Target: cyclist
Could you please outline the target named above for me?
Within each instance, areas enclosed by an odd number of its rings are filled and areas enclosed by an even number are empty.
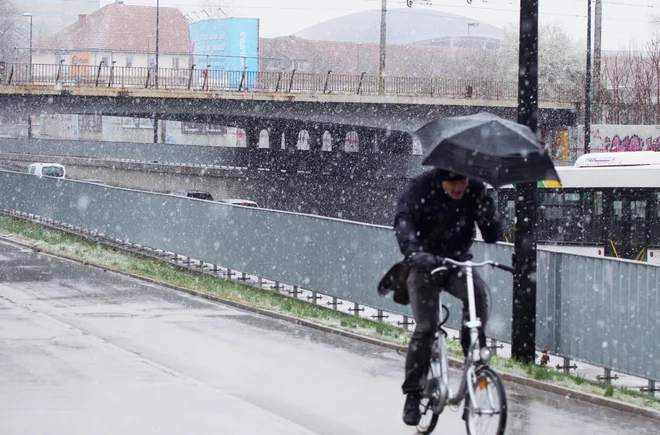
[[[402,385],[402,392],[407,396],[404,407],[403,420],[408,425],[414,426],[419,423],[423,378],[427,372],[433,342],[439,321],[439,293],[441,289],[462,300],[464,322],[468,317],[466,276],[457,269],[432,275],[431,270],[438,267],[438,257],[446,257],[465,262],[472,258],[470,250],[475,234],[475,222],[479,228],[485,242],[494,243],[502,238],[501,225],[497,219],[493,200],[487,193],[484,184],[457,173],[435,168],[418,175],[410,181],[398,202],[394,227],[399,246],[410,268],[406,282],[410,302],[416,325],[409,344],[405,367],[405,379]],[[485,283],[474,270],[474,290],[477,314],[484,326],[480,331],[479,342],[481,347],[486,346],[485,329],[488,318],[488,290]],[[462,350],[467,354],[470,338],[468,329],[463,327],[461,333]]]

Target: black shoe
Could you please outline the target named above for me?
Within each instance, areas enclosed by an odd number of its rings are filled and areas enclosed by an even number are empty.
[[[421,396],[419,393],[411,393],[407,395],[406,401],[404,407],[403,416],[403,420],[405,424],[410,426],[414,426],[418,425],[421,418],[420,408],[420,404]]]

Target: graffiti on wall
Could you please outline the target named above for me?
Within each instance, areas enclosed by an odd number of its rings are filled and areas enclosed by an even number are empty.
[[[616,152],[639,151],[660,151],[660,126],[646,125],[595,125],[591,127],[590,142],[590,152]],[[578,127],[578,145],[576,150],[580,155],[584,149],[584,126]]]
[[[644,139],[637,135],[621,137],[618,134],[613,137],[606,136],[604,140],[605,145],[604,150],[606,152],[642,151],[660,151],[660,135],[655,138],[651,137]]]

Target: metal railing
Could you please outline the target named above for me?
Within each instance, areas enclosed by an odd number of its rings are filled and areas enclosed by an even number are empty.
[[[239,207],[172,196],[11,172],[0,171],[0,208],[7,212],[21,212],[64,223],[116,240],[128,241],[159,250],[177,253],[228,269],[262,277],[385,311],[410,316],[409,306],[402,306],[377,295],[376,284],[391,264],[400,258],[395,239],[390,228],[300,214]],[[660,268],[649,264],[623,260],[575,255],[539,250],[537,278],[537,346],[566,358],[580,360],[612,370],[655,380],[660,379],[660,335],[656,334],[660,326]],[[500,270],[484,270],[491,294],[491,314],[487,335],[502,341],[509,341],[511,335],[512,277]],[[513,248],[510,244],[489,245],[475,242],[474,258],[495,260],[510,265]],[[458,303],[452,304],[451,326],[458,327]]]
[[[94,66],[80,66],[49,64],[32,64],[4,63],[0,69],[0,84],[75,87],[103,87],[127,89],[136,88],[157,88],[168,90],[228,91],[282,93],[341,94],[378,95],[380,78],[376,76],[333,74],[331,70],[324,74],[301,73],[295,70],[288,72],[246,71],[224,71],[200,69],[193,66],[188,69],[176,69],[158,68],[158,82],[156,86],[155,68],[138,67]],[[496,100],[518,100],[518,84],[514,82],[436,78],[398,77],[385,77],[384,82],[385,95],[396,96]],[[539,101],[562,103],[572,103],[580,101],[582,97],[580,89],[572,85],[551,84],[539,87]]]

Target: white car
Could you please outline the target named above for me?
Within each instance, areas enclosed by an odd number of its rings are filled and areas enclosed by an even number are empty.
[[[46,176],[62,178],[68,178],[66,169],[63,165],[56,163],[34,163],[28,166],[28,173],[40,177]]]

